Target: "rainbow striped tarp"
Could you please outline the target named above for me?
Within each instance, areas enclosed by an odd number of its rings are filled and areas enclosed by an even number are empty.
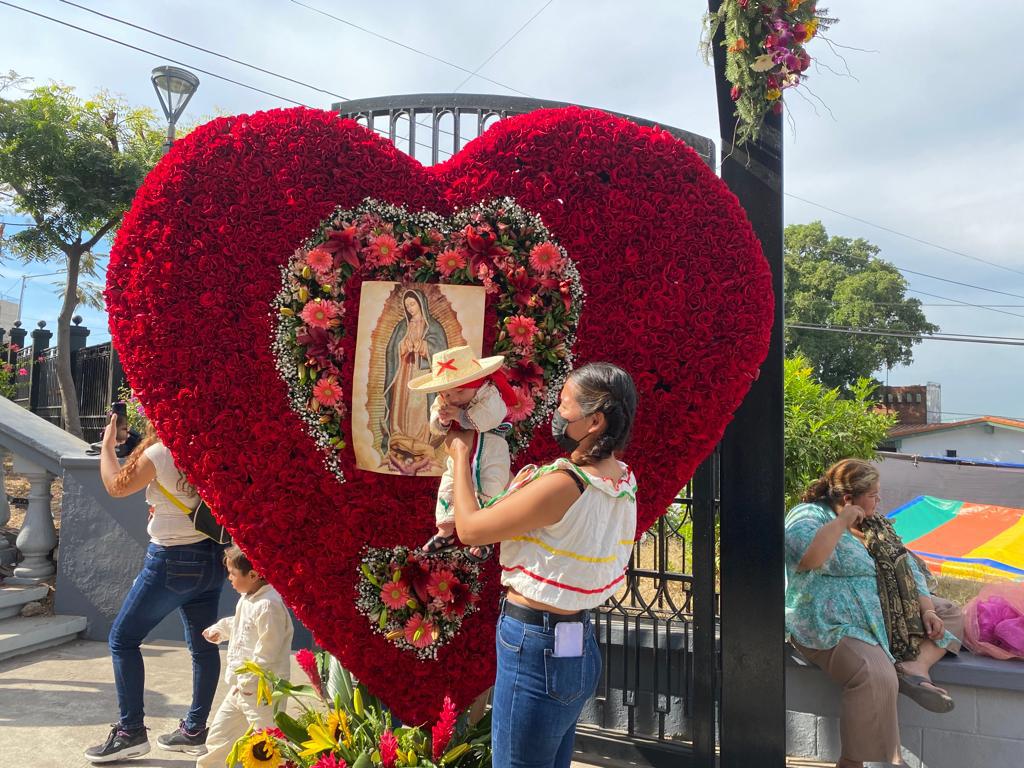
[[[1013,508],[925,496],[919,496],[887,515],[907,547],[926,561],[933,573],[961,578],[989,581],[1024,581],[1024,509]]]

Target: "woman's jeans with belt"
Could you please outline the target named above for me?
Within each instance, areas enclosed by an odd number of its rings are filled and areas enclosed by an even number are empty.
[[[596,690],[601,668],[600,650],[588,614],[584,620],[583,656],[577,657],[554,657],[554,626],[528,624],[506,615],[500,615],[496,632],[497,672],[493,695],[492,728],[493,768],[523,768],[529,767],[567,768],[572,760],[576,723],[586,702]]]
[[[223,557],[224,546],[208,540],[194,544],[168,547],[150,543],[143,567],[133,584],[110,631],[109,642],[120,711],[119,725],[125,730],[133,731],[143,726],[145,675],[140,646],[147,634],[174,610],[178,610],[185,629],[185,637],[193,662],[192,704],[184,723],[189,731],[202,730],[206,725],[219,679],[221,666],[218,648],[203,638],[201,632],[217,620],[219,598],[226,576]]]

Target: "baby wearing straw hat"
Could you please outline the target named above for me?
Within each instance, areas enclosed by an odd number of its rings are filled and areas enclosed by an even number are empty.
[[[501,369],[504,362],[503,355],[477,359],[469,346],[459,346],[433,354],[430,373],[411,380],[408,385],[411,390],[422,393],[437,393],[430,407],[429,427],[432,434],[443,437],[452,428],[475,431],[472,469],[477,495],[481,504],[504,491],[510,480],[511,456],[506,436],[512,427],[508,420],[508,407],[516,402],[516,396]],[[436,532],[421,549],[428,554],[447,552],[456,548],[453,501],[453,464],[450,456],[442,475],[435,508]],[[466,554],[473,560],[482,562],[492,555],[493,544],[471,548]]]

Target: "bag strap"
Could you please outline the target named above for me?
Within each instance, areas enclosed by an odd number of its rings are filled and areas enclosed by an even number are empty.
[[[159,490],[166,496],[169,501],[187,516],[191,517],[202,503],[202,498],[196,508],[197,509],[191,509],[184,504],[181,500],[174,495],[157,480],[153,480]]]

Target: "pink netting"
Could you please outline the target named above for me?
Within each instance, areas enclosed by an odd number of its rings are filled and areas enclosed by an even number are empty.
[[[986,585],[975,599],[970,600],[964,609],[965,625],[965,645],[974,653],[1001,659],[1024,658],[1024,583]]]

